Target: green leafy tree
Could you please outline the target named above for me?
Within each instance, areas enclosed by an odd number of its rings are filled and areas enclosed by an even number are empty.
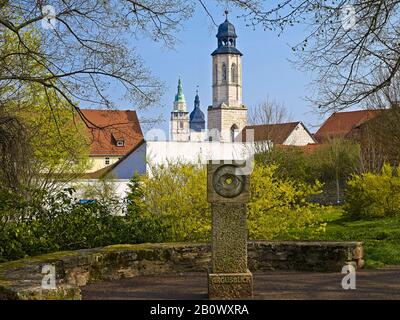
[[[81,121],[77,121],[76,116],[70,106],[59,98],[53,91],[41,88],[39,83],[29,81],[18,84],[12,81],[0,82],[1,101],[0,106],[0,131],[4,132],[3,139],[0,139],[0,147],[3,151],[2,156],[4,160],[0,169],[0,177],[3,187],[8,187],[21,192],[36,188],[51,190],[57,188],[61,190],[64,186],[62,182],[67,182],[81,175],[89,165],[89,142],[85,132],[85,124]],[[28,59],[22,66],[20,62],[21,57],[29,54],[28,46],[33,50],[41,51],[42,38],[38,30],[32,27],[18,34],[6,28],[0,29],[0,41],[2,45],[0,49],[0,74],[10,73],[10,68],[16,72],[35,73],[38,77],[46,73],[43,57],[39,56],[35,59]],[[22,41],[26,46],[19,45],[17,41]],[[54,78],[52,82],[58,82]]]
[[[282,178],[293,179],[303,181],[310,181],[315,180],[315,176],[313,171],[308,160],[308,155],[304,154],[303,150],[301,148],[292,146],[274,146],[268,151],[256,154],[255,157],[256,161],[264,165],[276,165],[276,169],[275,174]]]
[[[168,239],[168,230],[170,226],[163,224],[162,218],[161,216],[153,215],[148,211],[146,209],[146,200],[144,191],[142,187],[143,183],[141,178],[137,172],[135,172],[128,185],[129,191],[126,198],[126,218],[129,222],[130,233],[135,233],[139,242],[162,242]]]
[[[33,151],[32,156],[32,165],[38,177],[35,181],[37,182],[35,186],[46,190],[60,189],[64,188],[66,183],[82,176],[90,166],[89,156],[90,144],[86,131],[85,125],[80,121],[75,121],[70,111],[61,106],[56,107],[52,110],[45,109],[40,103],[30,110],[18,113],[28,133],[29,137],[28,141]]]
[[[337,138],[332,140],[322,146],[310,155],[309,161],[311,161],[313,168],[318,174],[318,178],[325,182],[334,181],[336,185],[337,202],[340,203],[341,186],[350,176],[352,174],[359,171],[361,166],[360,157],[360,147],[358,144],[348,140]]]
[[[136,171],[128,184],[129,191],[126,199],[127,205],[127,210],[129,214],[137,216],[140,215],[141,211],[143,211],[143,205],[142,203],[144,195],[140,182],[140,177],[139,175]]]

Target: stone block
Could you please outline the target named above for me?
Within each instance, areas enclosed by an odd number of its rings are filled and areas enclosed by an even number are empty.
[[[247,240],[246,217],[246,204],[212,204],[212,264],[213,272],[236,273],[234,272],[242,273],[247,271]]]
[[[212,273],[208,274],[208,289],[209,299],[216,300],[239,299],[249,299],[253,298],[253,277],[250,271],[243,273]]]
[[[246,203],[250,200],[249,185],[249,176],[236,175],[233,168],[242,167],[244,163],[232,161],[231,164],[214,164],[211,160],[207,168],[207,188],[208,202],[213,203],[219,203],[223,204],[230,203]],[[224,163],[224,161],[214,161],[217,162]],[[230,183],[226,182],[230,179]]]

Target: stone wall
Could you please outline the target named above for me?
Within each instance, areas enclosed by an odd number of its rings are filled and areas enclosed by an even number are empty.
[[[363,247],[361,243],[357,242],[251,242],[248,246],[248,251],[249,269],[256,271],[278,270],[299,271],[339,272],[341,271],[344,265],[351,264],[357,268],[362,268],[364,263],[363,258]]]
[[[0,264],[0,299],[81,299],[80,288],[88,283],[109,280],[113,280],[141,275],[183,272],[205,272],[209,269],[211,258],[211,251],[209,245],[203,244],[173,243],[169,244],[155,244],[121,245],[102,248],[55,253],[37,257]],[[363,250],[362,243],[356,242],[262,242],[249,242],[248,249],[249,266],[251,271],[289,270],[294,271],[325,271],[340,272],[344,265],[351,264],[359,268],[363,266]],[[45,290],[41,288],[41,281],[43,277],[41,273],[42,267],[49,264],[54,265],[56,269],[57,289],[53,290]]]

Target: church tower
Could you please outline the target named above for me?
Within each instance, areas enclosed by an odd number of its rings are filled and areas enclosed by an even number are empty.
[[[171,131],[171,141],[189,141],[190,132],[189,127],[189,112],[187,112],[186,101],[183,92],[182,82],[179,78],[178,87],[178,91],[175,97],[174,105],[174,109],[171,113],[171,119],[170,123]]]
[[[200,98],[197,90],[194,102],[194,108],[192,112],[190,114],[190,140],[193,141],[204,141],[205,139],[205,117],[203,111],[201,110],[200,103]]]
[[[226,11],[226,19],[224,23],[219,26],[217,35],[218,43],[218,48],[212,53],[213,71],[213,104],[208,109],[208,130],[209,140],[225,142],[233,142],[241,131],[247,126],[247,107],[242,104],[242,54],[236,47],[236,41],[237,37],[234,25],[228,21],[228,12]]]

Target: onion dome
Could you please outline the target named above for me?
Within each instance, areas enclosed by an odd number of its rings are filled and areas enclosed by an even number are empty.
[[[243,55],[236,47],[236,42],[237,36],[235,28],[233,24],[229,22],[228,17],[228,12],[225,10],[226,18],[225,22],[220,25],[218,29],[218,32],[216,36],[218,40],[218,48],[212,54],[213,56],[219,54],[234,54]]]
[[[200,132],[204,130],[205,130],[205,118],[204,114],[200,108],[200,99],[198,94],[197,92],[195,99],[194,105],[194,109],[190,114],[190,129],[194,131]]]

